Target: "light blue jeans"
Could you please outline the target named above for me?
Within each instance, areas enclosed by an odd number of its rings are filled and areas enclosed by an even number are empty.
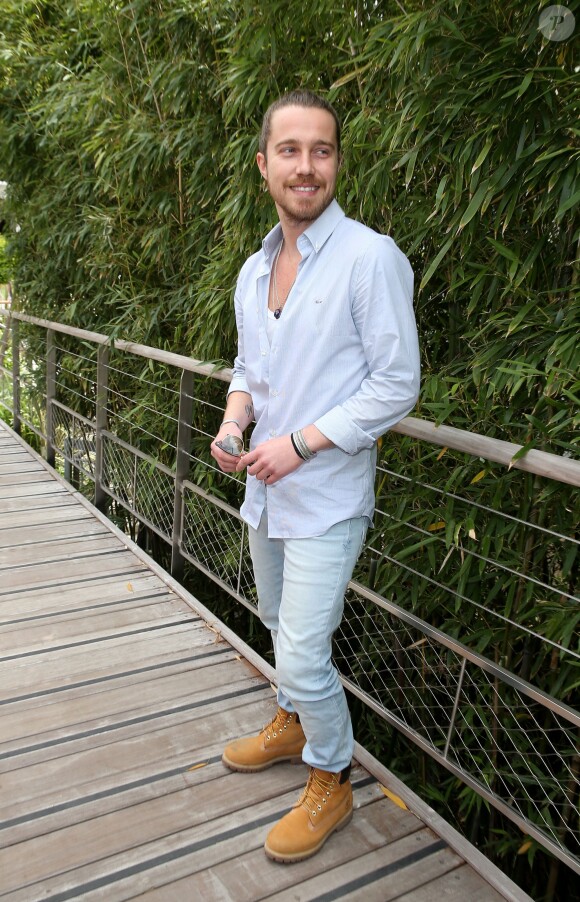
[[[321,536],[299,539],[269,539],[267,533],[267,515],[264,510],[258,530],[249,527],[249,540],[259,604],[259,617],[272,634],[278,685],[278,703],[284,710],[298,712],[307,740],[303,753],[304,762],[311,766],[336,773],[344,769],[351,761],[354,744],[351,721],[344,691],[331,658],[333,634],[340,624],[344,606],[344,595],[355,564],[364,544],[368,523],[367,517],[341,521]]]

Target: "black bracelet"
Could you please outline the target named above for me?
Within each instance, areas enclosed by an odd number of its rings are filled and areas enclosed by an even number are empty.
[[[299,450],[293,434],[291,432],[290,436],[292,444],[293,447],[296,453],[300,458],[301,460],[305,461],[306,459],[303,455]]]

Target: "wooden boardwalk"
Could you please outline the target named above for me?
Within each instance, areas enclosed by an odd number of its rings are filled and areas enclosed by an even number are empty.
[[[356,812],[350,827],[331,838],[318,857],[293,865],[278,865],[266,859],[262,847],[267,829],[293,804],[307,777],[303,766],[281,765],[254,776],[231,773],[220,763],[223,744],[233,736],[251,733],[268,720],[274,704],[268,669],[262,674],[241,654],[249,649],[175,583],[0,422],[0,898],[25,902],[74,899],[235,902],[262,900],[345,900],[423,902],[434,899],[478,902],[530,899],[358,746],[353,778]],[[410,806],[402,809],[385,794],[379,780]]]

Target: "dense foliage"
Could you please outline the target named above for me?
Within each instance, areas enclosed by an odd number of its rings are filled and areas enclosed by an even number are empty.
[[[330,0],[316,0],[295,17],[281,1],[257,7],[246,2],[134,2],[126,6],[102,0],[6,0],[1,12],[0,75],[0,177],[10,181],[8,216],[19,224],[17,284],[25,308],[92,328],[114,328],[144,342],[190,352],[206,359],[232,359],[234,343],[231,291],[241,261],[254,250],[274,215],[253,164],[259,120],[270,98],[299,83],[329,93],[345,121],[345,159],[338,195],[348,213],[393,236],[414,261],[425,374],[422,413],[552,448],[569,450],[579,395],[575,360],[578,319],[577,273],[579,176],[578,149],[579,80],[574,69],[573,41],[548,41],[539,33],[536,3],[405,3],[345,2],[338,11]]]
[[[10,183],[4,214],[9,225],[18,305],[27,312],[207,359],[231,361],[236,346],[231,294],[239,266],[274,221],[274,209],[262,189],[254,160],[260,119],[270,99],[300,84],[325,93],[345,122],[339,199],[347,213],[394,237],[415,266],[424,379],[417,415],[558,453],[575,453],[580,397],[578,338],[580,303],[577,262],[580,237],[579,82],[574,50],[576,39],[548,41],[537,28],[542,3],[463,0],[313,1],[300,7],[277,0],[258,6],[246,0],[135,0],[127,5],[105,0],[3,0],[0,16],[0,178]],[[398,510],[397,524],[379,535],[388,555],[420,571],[420,557],[436,576],[470,534],[501,547],[508,566],[539,575],[573,596],[578,582],[578,556],[489,519],[483,522],[418,488],[412,511],[396,482],[382,480],[377,507]],[[382,449],[386,465],[403,458],[417,486],[427,482],[466,492],[491,510],[500,505],[514,516],[573,536],[579,520],[577,502],[555,484],[524,481],[454,456],[421,455],[412,443],[398,440]],[[484,618],[449,607],[427,581],[415,576],[396,585],[397,601],[542,685],[570,703],[578,685],[577,670],[560,666]],[[520,618],[541,635],[578,649],[576,612],[563,602],[543,607],[508,570],[486,569],[464,553],[450,582],[499,615]],[[396,579],[383,560],[370,573],[376,587],[390,592]],[[457,816],[478,838],[466,789]],[[430,533],[412,546],[405,528],[411,519]],[[450,778],[440,793],[452,797],[455,785]],[[518,838],[498,850],[513,856]],[[439,795],[426,776],[422,791]],[[163,405],[141,399],[144,411]],[[554,897],[554,877],[545,896]]]

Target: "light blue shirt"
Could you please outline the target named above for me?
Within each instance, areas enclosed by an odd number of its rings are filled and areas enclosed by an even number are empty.
[[[270,342],[267,333],[267,304],[271,267],[283,234],[278,224],[263,241],[262,249],[247,260],[240,273],[235,294],[238,348],[230,391],[240,390],[251,394],[256,418],[251,447],[271,438],[285,435],[313,423],[335,444],[270,487],[248,474],[241,516],[256,529],[266,505],[270,538],[319,536],[343,519],[365,516],[373,520],[376,440],[413,408],[418,395],[420,372],[417,334],[412,302],[414,277],[409,261],[392,240],[346,217],[335,200],[297,239],[301,258],[296,279]]]

